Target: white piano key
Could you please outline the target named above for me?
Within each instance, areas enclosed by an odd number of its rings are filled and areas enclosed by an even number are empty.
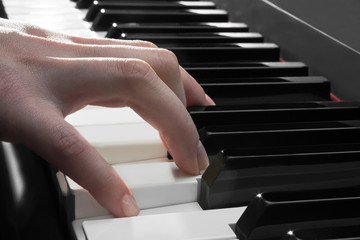
[[[139,216],[151,215],[162,214],[171,213],[184,212],[188,212],[203,211],[199,204],[197,202],[194,202],[190,203],[161,207],[142,210],[140,211]],[[107,215],[103,216],[91,218],[89,218],[74,220],[72,224],[74,231],[77,240],[87,240],[82,227],[82,223],[85,221],[96,220],[105,219],[109,219],[114,218],[110,215]]]
[[[89,106],[76,112],[69,115],[65,118],[67,122],[74,126],[81,126],[100,125],[121,124],[138,123],[142,123],[146,121],[141,118],[138,114],[128,107],[118,108],[109,108]]]
[[[107,216],[101,216],[97,217],[89,218],[74,220],[72,223],[72,225],[73,231],[77,240],[86,240],[86,237],[84,232],[83,229],[82,225],[84,221],[97,220],[107,219],[111,219],[114,218],[110,215],[105,215]]]
[[[3,0],[4,5],[6,6],[6,10],[10,19],[15,20],[22,21],[55,31],[61,32],[67,34],[71,34],[84,37],[91,37],[98,36],[87,27],[79,10],[75,8],[75,3],[70,1],[52,0],[41,0],[23,1]]]
[[[167,156],[167,151],[161,140],[157,130],[147,123],[143,122],[144,123],[127,124],[105,125],[81,126],[75,127],[79,132],[91,145],[95,147],[100,154],[111,164],[157,158],[162,158]]]
[[[191,203],[180,204],[167,206],[161,207],[156,208],[144,209],[140,211],[139,216],[153,215],[160,214],[170,213],[183,212],[188,212],[203,211],[203,209],[201,207],[198,203],[199,202],[189,202]]]
[[[153,163],[131,164],[123,164],[113,165],[115,170],[131,190],[136,201],[140,209],[146,209],[181,204],[195,202],[197,201],[198,187],[198,180],[200,176],[187,175],[178,169],[174,162],[157,162]],[[70,190],[75,197],[75,218],[85,218],[99,216],[109,214],[106,210],[98,204],[94,198],[84,189],[69,178],[66,178]]]
[[[111,240],[120,238],[130,240],[145,240],[149,239],[166,240],[170,239],[175,240],[185,240],[189,239],[193,240],[220,239],[237,239],[235,234],[231,226],[234,225],[244,211],[245,207],[240,208],[224,209],[191,212],[162,214],[157,215],[139,216],[128,218],[107,219],[103,220],[83,221],[83,229],[88,240],[100,240],[104,239]]]
[[[130,108],[126,107],[122,108],[108,108],[91,106],[80,110],[66,117],[66,120],[76,128],[100,153],[110,164],[149,159],[167,157],[167,151],[163,145],[157,131],[153,127],[148,124],[135,112]],[[108,127],[101,125],[121,125],[124,124],[129,124],[131,125]],[[142,123],[142,125],[137,124]]]

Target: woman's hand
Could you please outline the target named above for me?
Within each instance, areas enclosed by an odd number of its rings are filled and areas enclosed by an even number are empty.
[[[0,19],[0,140],[25,144],[90,192],[99,203],[116,216],[133,216],[138,214],[139,210],[128,188],[114,170],[84,138],[69,124],[64,120],[65,116],[88,105],[98,105],[110,107],[129,106],[159,131],[161,138],[180,169],[191,174],[197,174],[208,166],[208,158],[199,138],[194,124],[185,107],[187,105],[211,105],[213,102],[191,76],[179,66],[175,55],[167,50],[158,48],[152,43],[140,41],[125,41],[105,39],[94,39],[69,36],[45,30],[27,24]]]

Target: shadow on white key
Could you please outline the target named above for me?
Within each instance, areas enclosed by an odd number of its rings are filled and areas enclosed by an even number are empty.
[[[136,201],[140,209],[146,209],[159,207],[193,202],[197,201],[198,183],[199,176],[188,175],[179,170],[175,163],[166,161],[168,162],[141,163],[137,164],[121,164],[113,165],[115,170],[131,190]],[[67,183],[70,191],[75,197],[75,219],[106,215],[108,212],[98,204],[94,198],[84,189],[66,176]]]
[[[75,127],[79,132],[91,145],[95,147],[100,154],[105,158],[105,160],[111,164],[122,163],[126,162],[165,157],[167,156],[167,151],[160,138],[157,130],[147,123],[140,123],[138,124],[101,125],[87,126]]]
[[[95,147],[100,154],[111,164],[158,158],[162,158],[167,156],[167,151],[160,138],[157,130],[147,123],[139,116],[129,108],[90,108],[88,107],[68,116],[66,120],[76,128],[80,133],[91,145]]]
[[[222,209],[202,211],[186,212],[182,212],[143,216],[139,216],[128,218],[124,218],[84,221],[83,224],[83,230],[88,240],[100,240],[104,239],[111,240],[115,239],[138,240],[146,240],[150,239],[163,240],[190,240],[237,239],[232,227],[237,221],[246,207],[239,207],[241,208]]]

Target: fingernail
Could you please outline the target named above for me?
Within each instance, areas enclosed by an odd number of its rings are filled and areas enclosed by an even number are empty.
[[[121,204],[123,211],[126,217],[136,216],[139,214],[140,210],[134,198],[127,193],[123,196]]]
[[[209,165],[209,161],[208,156],[204,147],[200,140],[199,142],[197,154],[198,166],[199,164],[199,169],[202,170],[206,169]]]
[[[206,101],[208,105],[216,105],[214,101],[206,94],[205,95]]]

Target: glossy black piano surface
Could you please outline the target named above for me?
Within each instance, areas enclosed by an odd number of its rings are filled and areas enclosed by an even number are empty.
[[[50,239],[59,240],[72,238],[67,219],[66,212],[63,208],[64,206],[59,196],[59,187],[54,177],[55,169],[42,159],[37,156],[22,145],[13,145],[6,143],[0,143],[0,184],[1,198],[0,202],[1,216],[0,222],[1,226],[0,239]]]
[[[360,100],[360,95],[358,91],[360,84],[359,78],[360,74],[360,33],[359,29],[360,15],[360,2],[356,0],[318,0],[314,1],[310,0],[230,0],[225,1],[219,0],[215,0],[219,7],[228,9],[231,17],[230,21],[243,21],[247,23],[253,31],[258,31],[265,35],[267,40],[274,42],[282,46],[282,57],[289,61],[294,61],[299,60],[303,61],[311,67],[311,74],[325,76],[332,82],[332,87],[333,93],[343,100]]]

